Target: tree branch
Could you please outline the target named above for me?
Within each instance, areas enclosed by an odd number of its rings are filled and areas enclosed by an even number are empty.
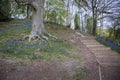
[[[19,5],[28,5],[32,3],[34,1],[32,0],[15,0],[15,2]]]

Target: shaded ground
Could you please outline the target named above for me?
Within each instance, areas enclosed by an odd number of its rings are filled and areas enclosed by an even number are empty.
[[[74,78],[72,74],[76,74],[72,71],[76,71],[73,69],[77,69],[75,68],[80,66],[76,65],[74,65],[76,64],[72,62],[62,63],[53,63],[49,64],[43,61],[36,61],[31,64],[26,66],[11,66],[11,64],[2,64],[1,67],[2,68],[1,73],[2,74],[0,78],[2,79],[0,80],[74,80]],[[86,76],[82,73],[82,74],[80,73],[82,76]],[[7,67],[7,68],[5,67],[6,65]],[[78,69],[80,69],[79,67]]]

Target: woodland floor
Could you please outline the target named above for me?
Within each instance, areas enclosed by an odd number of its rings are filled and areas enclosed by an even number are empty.
[[[78,31],[67,29],[69,28],[58,27],[54,27],[58,25],[48,24],[50,25],[46,25],[46,28],[49,32],[58,37],[58,38],[63,40],[73,46],[71,47],[73,48],[68,49],[69,54],[73,56],[68,56],[68,54],[61,54],[56,56],[52,56],[48,57],[51,59],[46,58],[38,59],[33,60],[24,58],[14,58],[10,56],[9,58],[3,57],[3,55],[4,53],[0,51],[0,80],[120,80],[120,55],[113,51],[109,48],[102,45],[97,42],[94,38],[95,37],[81,37],[81,36],[78,32]],[[4,36],[0,36],[0,38],[7,38]],[[41,55],[43,53],[39,51],[40,52],[36,51]],[[7,27],[3,27],[3,25],[2,23],[1,28],[5,28]],[[58,57],[61,56],[62,58]],[[8,23],[7,26],[9,26]],[[11,36],[14,37],[14,36],[15,35]]]

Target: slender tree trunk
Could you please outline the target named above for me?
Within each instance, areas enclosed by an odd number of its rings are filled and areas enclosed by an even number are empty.
[[[69,29],[71,24],[70,23],[71,20],[70,15],[70,8],[69,10],[70,6],[70,0],[67,0],[67,12],[66,25]]]
[[[94,17],[93,22],[93,28],[92,33],[95,37],[96,34],[96,30],[97,24],[97,19],[98,18]]]
[[[114,39],[116,39],[116,34],[117,36],[116,31],[116,26],[113,27],[114,35]]]
[[[82,33],[83,31],[84,33],[83,21],[83,15],[81,11],[80,13],[80,22],[81,20],[80,24],[81,28],[80,27]]]
[[[75,29],[75,23],[74,22],[75,18],[74,7],[74,3],[72,3],[71,6],[72,6],[71,9],[72,11],[71,12],[72,16],[71,14],[71,20],[70,25],[71,23],[70,27],[71,29]]]
[[[30,17],[30,11],[29,13],[30,8],[27,4],[27,14],[26,18],[29,19]]]
[[[92,9],[93,21],[93,26],[92,33],[94,37],[96,34],[97,21],[97,17],[96,4],[96,0],[92,0]]]
[[[83,18],[83,14],[81,12],[81,18],[82,30],[83,34],[84,33],[84,29]]]
[[[45,11],[45,20],[44,18],[45,22],[48,22],[48,18],[49,8],[49,3],[48,5],[46,1],[45,4],[46,2],[46,4],[45,8],[46,6]]]
[[[99,32],[100,30],[99,35],[102,36],[103,36],[103,21],[104,17],[103,19],[103,13],[101,13],[101,17],[102,17],[100,21],[100,28]]]

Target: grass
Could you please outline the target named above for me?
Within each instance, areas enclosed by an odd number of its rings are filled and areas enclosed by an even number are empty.
[[[17,26],[23,24],[27,22],[30,22],[30,20],[26,19],[27,20],[23,19],[25,20],[20,19],[22,20],[18,19],[14,19],[14,20],[6,22],[0,22],[0,24],[2,27],[7,26]]]
[[[0,53],[1,51],[0,56],[2,58],[13,58],[28,59],[32,60],[39,59],[44,59],[50,61],[54,59],[61,60],[65,57],[73,58],[77,58],[77,56],[72,55],[70,52],[71,48],[72,50],[72,45],[71,45],[63,39],[54,40],[52,39],[48,39],[50,40],[46,42],[42,41],[38,41],[29,43],[28,41],[22,41],[20,40],[21,36],[21,34],[29,34],[31,29],[31,23],[28,21],[23,21],[15,20],[17,21],[8,22],[7,25],[10,27],[4,27],[6,28],[2,27],[0,29]],[[51,25],[54,29],[52,30],[61,29],[67,29],[65,28],[60,25],[60,27],[56,25],[51,24],[47,23],[49,24],[45,24],[50,28]],[[55,34],[57,33],[52,33]],[[5,24],[7,23],[3,23]]]
[[[45,28],[53,35],[57,36],[58,38],[59,39],[55,40],[51,38],[49,38],[49,41],[34,41],[28,42],[28,40],[23,41],[21,40],[22,34],[29,34],[31,29],[31,24],[30,22],[26,20],[27,21],[21,20],[23,21],[15,20],[15,21],[4,23],[2,21],[2,24],[7,24],[8,27],[0,27],[0,57],[1,59],[5,59],[22,60],[26,62],[21,62],[15,63],[20,66],[25,66],[29,64],[29,62],[28,63],[25,61],[28,61],[32,62],[34,60],[39,60],[44,61],[44,60],[49,63],[49,62],[54,61],[63,61],[63,62],[69,59],[70,60],[76,60],[80,62],[83,60],[82,56],[80,54],[81,50],[79,48],[76,44],[73,44],[68,41],[69,40],[68,36],[66,36],[60,33],[63,33],[63,31],[68,34],[72,31],[69,29],[60,25],[54,24],[49,23],[45,24]],[[75,74],[73,76],[69,76],[68,72],[67,71],[63,69],[61,72],[61,74],[64,80],[78,80],[82,79],[87,80],[86,76],[87,76],[88,73],[86,68],[79,68],[75,69]],[[48,77],[46,76],[45,80],[50,80],[49,75]]]

